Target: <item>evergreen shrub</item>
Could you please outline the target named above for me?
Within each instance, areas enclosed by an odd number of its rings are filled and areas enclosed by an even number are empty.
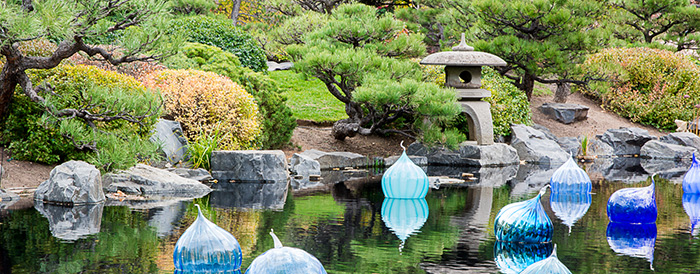
[[[248,149],[254,146],[254,141],[260,132],[260,126],[258,108],[253,97],[240,86],[226,77],[210,72],[195,70],[163,70],[146,76],[143,81],[145,85],[151,88],[158,89],[162,92],[165,104],[166,118],[173,119],[181,123],[185,135],[190,142],[194,142],[200,134],[213,135],[218,131],[221,137],[218,148],[226,150]]]
[[[296,121],[291,110],[286,103],[287,98],[283,95],[281,90],[276,82],[265,74],[240,66],[240,62],[236,56],[217,47],[196,43],[186,43],[179,54],[170,59],[167,65],[175,69],[195,69],[213,72],[228,77],[254,96],[261,116],[261,133],[256,141],[259,147],[266,149],[276,149],[288,144],[296,126]]]
[[[694,106],[700,102],[700,68],[687,56],[662,49],[640,48],[609,48],[590,56],[582,65],[584,69],[599,74],[608,80],[604,82],[595,82],[581,92],[601,100],[604,107],[624,117],[630,118],[631,121],[653,126],[663,130],[674,130],[676,126],[674,120],[689,120],[694,118],[695,111]]]
[[[234,54],[239,58],[242,65],[258,72],[264,72],[267,68],[267,62],[265,53],[252,36],[233,25],[232,21],[224,18],[216,18],[201,16],[194,16],[173,20],[171,23],[171,31],[175,33],[184,33],[187,37],[187,41],[200,43],[218,47]]]

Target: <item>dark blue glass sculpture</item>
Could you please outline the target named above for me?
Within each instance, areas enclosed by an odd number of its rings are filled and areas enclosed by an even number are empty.
[[[592,197],[590,192],[552,192],[550,196],[550,206],[555,215],[563,221],[561,222],[569,227],[569,234],[571,229],[576,222],[586,214],[591,205]]]
[[[408,199],[423,198],[427,195],[429,184],[428,178],[425,172],[411,161],[406,154],[404,147],[404,151],[398,160],[388,169],[386,171],[382,177],[382,187],[385,197],[390,198]]]
[[[696,158],[693,152],[692,159],[692,163],[690,168],[684,176],[682,183],[684,193],[700,193],[700,162]]]
[[[650,186],[638,188],[627,188],[621,189],[613,193],[609,199],[607,206],[607,213],[611,222],[626,223],[655,223],[657,216],[657,209],[655,197],[655,184],[652,176],[652,182]]]
[[[606,234],[609,245],[614,252],[628,256],[647,259],[650,263],[651,267],[653,264],[654,248],[657,235],[657,228],[655,223],[645,224],[638,224],[618,223],[610,222],[607,228]]]
[[[520,273],[523,274],[541,274],[545,273],[552,274],[571,274],[571,271],[562,263],[558,260],[556,252],[556,246],[555,244],[554,249],[549,257],[543,260],[536,262],[528,267]]]
[[[690,219],[691,227],[690,225],[691,235],[698,235],[698,230],[696,230],[697,226],[700,222],[700,193],[684,193],[682,199],[683,207]]]
[[[551,221],[544,210],[540,201],[542,195],[547,191],[545,186],[536,197],[528,200],[507,205],[500,210],[495,219],[495,235],[497,240],[511,242],[538,243],[550,242],[552,240],[553,226]]]
[[[241,248],[238,242],[234,236],[225,230],[210,221],[204,217],[199,206],[195,204],[198,210],[198,214],[197,218],[193,223],[182,235],[177,242],[173,254],[175,269],[184,273],[193,272],[207,272],[236,271],[240,269],[242,262],[242,257]]]
[[[494,248],[494,259],[501,272],[509,274],[517,274],[521,272],[531,265],[548,257],[553,252],[553,244],[551,243],[538,244],[518,243],[496,241]]]
[[[382,219],[387,227],[402,241],[401,248],[409,236],[418,232],[427,220],[429,213],[428,205],[425,199],[403,199],[385,198],[383,202],[381,211]]]
[[[274,233],[275,232],[269,232],[273,238],[275,247],[270,249],[253,260],[253,261],[246,271],[245,274],[325,274],[326,272],[323,266],[317,258],[301,249],[290,247],[284,247]]]
[[[565,192],[586,193],[590,193],[592,188],[592,183],[587,173],[577,165],[573,158],[569,158],[566,162],[555,171],[550,179],[550,183],[553,193]]]

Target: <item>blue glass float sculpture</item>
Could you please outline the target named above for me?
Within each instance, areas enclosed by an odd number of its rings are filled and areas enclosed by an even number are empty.
[[[553,193],[565,192],[586,193],[590,193],[592,188],[592,183],[587,173],[577,165],[571,156],[567,161],[554,172],[550,180],[550,184]]]
[[[684,193],[682,199],[683,208],[689,217],[691,225],[690,228],[692,235],[697,235],[698,230],[696,230],[697,226],[700,222],[700,193]]]
[[[197,218],[193,223],[182,235],[177,242],[173,254],[175,269],[186,272],[209,272],[236,271],[240,269],[242,262],[242,257],[241,248],[238,242],[234,236],[225,230],[210,221],[204,217],[198,204],[194,204],[199,212]]]
[[[550,206],[555,215],[562,221],[562,223],[569,227],[569,234],[573,226],[576,222],[586,214],[592,203],[592,197],[590,192],[552,192],[550,196]]]
[[[608,243],[612,250],[616,253],[633,257],[642,258],[646,259],[650,262],[650,266],[653,266],[653,260],[655,243],[657,235],[657,228],[655,223],[641,224],[616,223],[612,222],[608,224],[606,234]]]
[[[546,191],[547,186],[542,188],[537,196],[528,200],[507,205],[500,210],[495,219],[495,231],[496,239],[500,241],[532,243],[542,243],[552,241],[553,226],[551,221],[544,210],[541,202],[541,197]]]
[[[682,183],[684,193],[700,193],[700,162],[696,158],[693,152],[692,158],[692,162],[691,166],[684,176]]]
[[[607,203],[607,212],[610,222],[627,223],[655,223],[657,216],[657,209],[655,197],[655,184],[652,176],[652,182],[650,186],[638,188],[626,188],[618,190],[612,194]]]
[[[425,223],[428,217],[429,213],[428,205],[425,199],[403,199],[385,198],[383,202],[381,211],[382,219],[387,227],[402,241],[400,248],[401,249],[409,236],[418,232]]]
[[[388,169],[386,171],[382,177],[382,189],[385,197],[390,198],[406,199],[423,198],[427,195],[429,184],[428,178],[424,171],[410,160],[405,152],[405,148],[401,145],[404,150],[399,159]]]
[[[562,263],[558,260],[556,252],[556,246],[555,244],[554,249],[549,257],[543,260],[536,262],[528,267],[520,273],[523,274],[539,274],[543,273],[554,274],[571,274],[571,271]]]
[[[326,272],[323,266],[317,258],[301,249],[290,247],[284,247],[272,230],[270,234],[273,238],[274,244],[274,248],[268,250],[253,260],[253,261],[245,273],[248,274],[325,274]]]
[[[504,242],[496,241],[494,248],[494,259],[497,266],[503,273],[512,274],[516,274],[521,272],[529,266],[548,257],[553,252],[553,244],[551,243],[536,244],[522,243]]]

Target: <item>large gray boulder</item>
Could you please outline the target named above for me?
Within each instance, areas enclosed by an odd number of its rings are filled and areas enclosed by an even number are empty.
[[[698,149],[691,147],[666,143],[659,141],[655,140],[651,140],[644,144],[641,149],[639,156],[645,158],[657,159],[678,160],[686,159],[687,160],[691,159],[693,153],[697,153]]]
[[[210,182],[213,178],[210,173],[206,169],[200,168],[195,169],[183,168],[168,168],[167,171],[174,173],[181,177],[190,179],[198,181],[204,183]]]
[[[642,146],[647,142],[656,138],[649,134],[647,130],[636,128],[620,128],[618,129],[609,129],[602,135],[597,138],[608,145],[613,148],[614,155],[639,155]]]
[[[695,148],[700,152],[700,136],[690,132],[675,132],[661,137],[659,141],[666,143],[678,145],[691,147]]]
[[[349,152],[326,152],[314,149],[310,149],[305,151],[299,154],[314,160],[318,161],[321,169],[343,168],[346,167],[365,167],[371,164],[371,161],[366,157],[360,154]]]
[[[228,181],[240,181],[273,182],[282,181],[287,182],[288,178],[288,167],[286,158],[284,152],[280,150],[239,150],[235,151],[216,151],[212,152],[211,159],[212,176],[221,183]]]
[[[167,160],[172,164],[176,164],[182,161],[187,161],[189,157],[188,152],[188,143],[185,137],[184,137],[182,128],[179,122],[163,119],[159,119],[155,126],[155,130],[150,139],[152,141],[161,144],[161,149]]]
[[[570,155],[575,156],[579,155],[581,152],[581,141],[579,138],[575,137],[563,137],[557,139],[557,142],[563,150],[570,154]]]
[[[565,124],[569,124],[579,120],[586,120],[589,107],[583,105],[573,104],[551,103],[545,103],[539,107],[540,111],[552,119],[556,120]]]
[[[35,207],[44,217],[48,219],[49,227],[52,235],[57,238],[68,241],[74,241],[100,232],[102,215],[104,207],[104,203],[79,205],[68,207],[42,203],[35,203]]]
[[[322,185],[322,183],[318,180],[311,181],[310,176],[321,177],[321,172],[320,163],[317,161],[306,155],[295,153],[290,160],[290,172],[294,175],[291,180],[291,185],[293,190],[298,190],[312,188]]]
[[[587,151],[587,155],[595,156],[602,157],[600,156],[610,157],[615,155],[615,151],[612,146],[602,141],[597,138],[591,140],[588,146]]]
[[[511,126],[513,135],[511,143],[511,146],[516,149],[520,160],[530,163],[534,163],[544,165],[557,165],[565,162],[570,156],[560,147],[558,143],[546,136],[543,132],[522,124],[515,124]]]
[[[420,166],[424,166],[428,165],[428,158],[424,156],[408,155],[407,155],[410,160],[416,165]],[[385,167],[389,167],[393,165],[400,157],[400,155],[394,155],[396,156],[392,156],[384,158],[383,161]]]
[[[505,166],[519,163],[518,153],[513,147],[500,143],[489,145],[474,145],[464,142],[456,150],[452,150],[442,147],[429,148],[416,141],[407,148],[406,153],[411,156],[420,156],[427,157],[428,163],[430,165],[463,166],[482,166],[486,167],[491,166]]]
[[[113,174],[108,174],[103,177],[105,191],[109,193],[120,191],[126,194],[137,195],[151,195],[181,197],[201,197],[212,191],[209,187],[195,180],[184,178],[174,173],[161,169],[142,164],[138,164],[128,170]]]
[[[92,165],[81,161],[68,161],[54,168],[50,173],[50,178],[39,185],[34,194],[34,199],[50,203],[71,204],[75,205],[100,203],[105,201],[105,196],[102,187],[100,171]]]

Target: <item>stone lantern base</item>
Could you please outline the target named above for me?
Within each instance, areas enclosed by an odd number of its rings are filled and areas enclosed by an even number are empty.
[[[474,141],[479,145],[489,145],[494,144],[492,115],[491,117],[490,104],[487,102],[478,100],[480,101],[458,101],[462,108],[462,112],[467,114],[469,137],[469,141]]]

